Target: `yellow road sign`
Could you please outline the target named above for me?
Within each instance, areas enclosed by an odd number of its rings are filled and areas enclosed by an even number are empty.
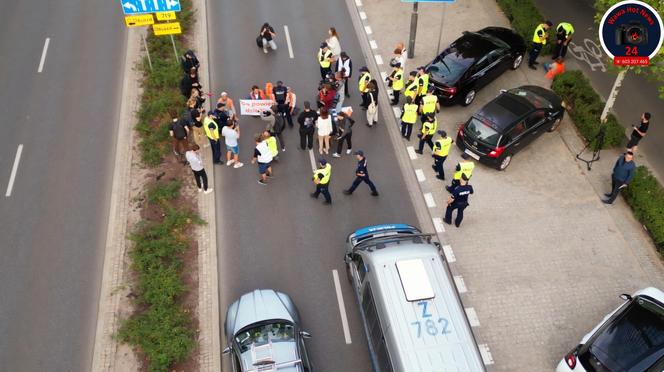
[[[149,25],[154,24],[154,19],[152,15],[153,14],[142,14],[140,15],[135,15],[125,16],[125,22],[127,27],[135,27]]]
[[[169,35],[174,34],[179,34],[182,32],[181,27],[179,22],[172,22],[170,23],[165,23],[153,24],[153,28],[155,36]]]
[[[175,20],[176,18],[176,12],[172,11],[170,12],[159,12],[155,13],[158,21],[168,21]]]

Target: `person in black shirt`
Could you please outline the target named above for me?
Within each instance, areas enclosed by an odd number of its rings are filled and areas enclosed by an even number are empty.
[[[196,56],[192,50],[187,50],[183,56],[181,58],[181,65],[183,69],[184,73],[188,73],[191,69],[192,68],[198,69],[200,65],[200,64]]]
[[[290,127],[293,127],[293,124],[289,106],[286,102],[288,92],[287,88],[281,80],[279,80],[276,85],[273,89],[272,95],[272,99],[276,102],[277,106],[277,112],[281,114],[285,117],[286,121]]]
[[[199,82],[199,79],[196,68],[192,68],[182,79],[180,83],[180,89],[183,96],[188,99],[191,95],[192,90],[195,89],[199,91],[199,97],[201,92],[201,86]]]
[[[188,125],[184,119],[180,119],[174,114],[172,121],[169,127],[169,134],[172,138],[173,152],[176,156],[184,156],[188,144],[187,139],[189,131]]]
[[[298,117],[300,140],[300,147],[302,150],[309,149],[313,149],[313,138],[315,130],[315,123],[318,118],[318,114],[313,110],[311,110],[309,101],[305,101],[303,104],[305,109],[300,113]]]
[[[274,40],[276,34],[274,28],[266,22],[261,28],[260,35],[262,40],[262,44],[264,53],[268,54],[268,48],[267,50],[268,44],[272,50],[277,50],[277,46]]]
[[[352,127],[355,122],[347,113],[342,111],[337,114],[336,121],[336,126],[338,135],[337,140],[337,147],[336,151],[332,156],[336,158],[341,157],[340,153],[341,154],[344,142],[346,142],[347,146],[346,154],[350,154],[352,151]]]
[[[459,185],[452,190],[452,194],[449,198],[444,219],[444,223],[451,224],[452,222],[452,214],[455,208],[457,211],[457,216],[454,222],[456,227],[459,227],[463,219],[463,210],[469,205],[468,200],[469,195],[474,193],[473,186],[467,184],[468,180],[465,174],[462,174]]]
[[[343,193],[347,195],[351,195],[361,182],[365,182],[370,187],[371,191],[371,195],[375,196],[379,195],[375,186],[369,177],[367,166],[367,160],[362,150],[359,150],[354,153],[358,162],[356,170],[356,177],[349,189],[343,191]]]
[[[630,139],[626,147],[628,149],[634,152],[637,150],[638,146],[637,146],[640,141],[646,134],[648,130],[649,125],[649,121],[652,115],[648,112],[642,114],[640,123],[638,127],[632,125],[633,131]]]

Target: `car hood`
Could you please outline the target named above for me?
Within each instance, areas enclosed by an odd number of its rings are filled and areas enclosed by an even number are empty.
[[[246,326],[259,322],[267,320],[278,319],[285,320],[297,324],[299,320],[294,306],[288,295],[269,289],[257,289],[242,296],[229,307],[226,316],[226,328],[227,336],[231,338]]]

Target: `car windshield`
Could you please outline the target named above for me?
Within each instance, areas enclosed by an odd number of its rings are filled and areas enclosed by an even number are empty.
[[[437,57],[428,67],[429,73],[433,75],[433,77],[444,82],[454,82],[459,79],[461,75],[465,72],[472,63],[474,59],[472,58],[466,58],[455,48],[451,47],[446,50]]]
[[[660,351],[664,346],[664,309],[657,305],[643,298],[638,298],[630,306],[617,320],[603,331],[594,341],[588,350],[608,369],[613,371],[628,370],[637,363]]]
[[[524,98],[527,100],[537,108],[551,108],[552,104],[548,100],[541,96],[536,94],[531,91],[521,88],[514,88],[507,91],[509,92],[507,93]]]
[[[501,135],[488,124],[490,123],[484,123],[478,119],[473,116],[466,125],[464,130],[464,134],[469,137],[482,143],[491,146],[497,146],[498,141]]]
[[[262,323],[252,328],[244,329],[235,336],[235,342],[237,343],[243,364],[246,368],[268,364],[289,362],[298,359],[297,350],[295,343],[294,326],[289,322],[277,321],[279,322]]]

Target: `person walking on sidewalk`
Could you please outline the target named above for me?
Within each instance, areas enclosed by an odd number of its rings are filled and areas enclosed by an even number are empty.
[[[362,101],[361,106],[364,111],[369,107],[370,99],[368,96],[368,84],[372,79],[368,69],[366,66],[362,66],[359,71],[360,71],[360,75],[358,81],[358,89],[361,95]]]
[[[641,117],[641,119],[638,127],[632,125],[633,129],[630,139],[626,147],[634,153],[638,148],[638,144],[642,138],[646,136],[649,126],[649,121],[652,115],[648,112],[644,112]]]
[[[365,182],[369,187],[371,191],[371,196],[378,196],[379,194],[374,184],[370,179],[367,167],[367,160],[362,150],[359,150],[354,153],[358,162],[355,174],[356,176],[352,184],[349,189],[343,191],[343,193],[347,195],[351,195],[360,184],[361,182]]]
[[[319,154],[328,154],[330,145],[330,137],[333,130],[332,121],[328,111],[325,107],[320,110],[320,115],[317,119],[316,124],[318,138],[319,148]]]
[[[463,219],[463,213],[466,207],[469,205],[468,200],[470,194],[474,192],[472,185],[468,185],[468,178],[464,173],[460,179],[460,184],[454,187],[448,199],[444,220],[445,223],[450,224],[452,223],[452,214],[455,209],[457,210],[457,216],[454,223],[457,228],[459,227]]]
[[[222,132],[221,133],[225,140],[226,150],[227,150],[226,157],[227,160],[226,165],[229,166],[234,164],[234,168],[241,168],[244,164],[239,161],[239,145],[238,141],[240,137],[240,129],[238,124],[234,120],[229,120],[226,126],[222,128]]]
[[[194,143],[186,153],[185,156],[192,170],[198,190],[198,192],[203,192],[207,194],[213,191],[213,189],[208,187],[208,179],[199,150],[200,150],[200,146]]]
[[[337,142],[337,147],[336,151],[332,156],[336,158],[339,158],[343,148],[343,143],[346,142],[347,146],[346,154],[350,154],[352,151],[352,127],[355,122],[347,113],[343,112],[338,112],[336,119],[338,133]]]
[[[305,101],[303,105],[304,105],[304,110],[300,113],[298,117],[300,141],[300,147],[302,150],[311,149],[313,148],[313,138],[318,115],[315,111],[311,109],[309,101]]]
[[[254,151],[252,160],[252,164],[258,163],[258,169],[260,176],[258,183],[262,185],[267,185],[267,176],[272,177],[272,171],[271,164],[273,160],[272,152],[270,150],[267,143],[263,138],[261,134],[256,134],[254,137],[256,145]]]
[[[556,29],[556,45],[552,57],[553,60],[555,60],[559,57],[565,57],[567,52],[568,46],[572,39],[572,35],[574,34],[574,29],[571,23],[565,22],[561,22]]]
[[[400,62],[396,60],[391,60],[390,65],[393,69],[389,76],[386,79],[388,86],[392,88],[393,94],[393,98],[390,105],[397,105],[399,102],[400,94],[404,87],[403,73],[404,73],[403,69]]]
[[[419,143],[418,148],[415,152],[421,155],[423,154],[423,149],[425,143],[429,145],[430,149],[433,150],[434,145],[432,140],[437,130],[437,120],[434,113],[427,114],[422,126],[421,132],[418,136],[420,139]]]
[[[339,72],[343,71],[344,76],[344,94],[346,98],[350,97],[348,89],[348,80],[352,75],[352,61],[349,57],[346,52],[342,51],[340,54],[340,58],[336,61],[336,71]]]
[[[532,41],[532,45],[529,56],[528,64],[529,68],[534,70],[536,69],[535,65],[540,64],[536,60],[547,41],[548,35],[547,31],[552,25],[551,21],[548,20],[543,23],[540,23],[535,29],[533,35]]]
[[[433,154],[434,163],[432,167],[437,174],[436,177],[440,180],[445,180],[444,168],[443,166],[446,159],[450,151],[451,145],[454,141],[451,137],[447,137],[447,133],[443,130],[438,130],[438,133],[441,137],[434,143]]]
[[[318,64],[319,62],[320,68],[321,80],[325,80],[327,75],[331,70],[331,65],[333,56],[333,52],[329,48],[328,44],[324,41],[320,46],[319,50],[317,54]]]
[[[455,172],[450,186],[446,186],[446,190],[451,193],[458,184],[459,186],[462,176],[465,176],[467,180],[470,180],[475,166],[474,162],[470,161],[467,154],[463,153],[462,156],[463,161],[459,161],[455,169]]]
[[[324,204],[331,204],[331,196],[329,192],[329,184],[331,177],[331,166],[326,160],[321,158],[319,161],[319,165],[318,169],[314,170],[313,175],[313,181],[316,186],[315,192],[311,193],[310,196],[316,199],[322,193],[325,199]]]
[[[407,97],[406,102],[403,107],[401,117],[401,131],[402,137],[410,141],[412,130],[414,125],[417,120],[417,116],[418,106],[412,101],[411,97]]]
[[[369,106],[367,107],[366,116],[367,121],[366,126],[372,127],[377,124],[378,113],[377,109],[378,101],[378,85],[376,80],[372,79],[368,85],[368,90],[367,94],[369,98]]]
[[[213,159],[213,164],[224,164],[221,160],[221,151],[219,139],[219,129],[218,125],[214,119],[215,115],[214,111],[209,111],[207,117],[203,121],[203,126],[207,137],[210,143]]]
[[[269,44],[271,49],[276,51],[277,47],[276,43],[274,39],[276,35],[274,28],[266,22],[261,28],[260,35],[262,41],[262,45],[263,51],[266,55],[268,52],[267,48]]]
[[[620,156],[616,162],[613,169],[612,176],[611,192],[603,195],[608,199],[601,199],[604,204],[612,204],[618,195],[621,189],[625,188],[632,180],[635,174],[636,166],[633,160],[633,152],[628,150],[625,154]]]

